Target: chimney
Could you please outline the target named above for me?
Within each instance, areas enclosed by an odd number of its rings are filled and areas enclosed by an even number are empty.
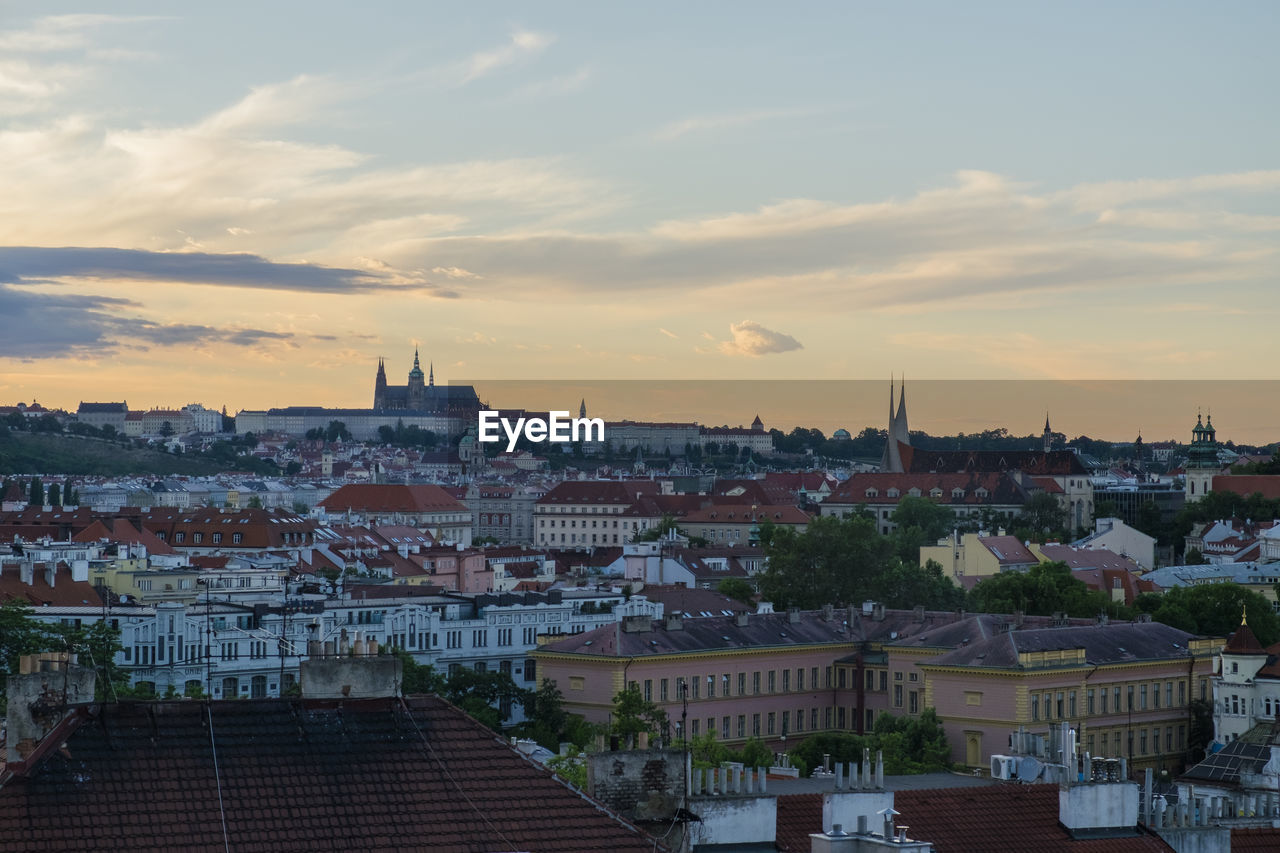
[[[649,633],[652,629],[652,621],[648,615],[645,614],[624,616],[621,626],[622,631],[629,633]]]
[[[801,621],[800,610],[798,607],[790,607],[787,612],[789,624],[796,624]]]
[[[55,587],[57,574],[57,565],[55,561],[49,561],[45,563],[45,580],[47,585],[51,588]]]
[[[303,661],[300,667],[300,684],[303,699],[354,699],[394,697],[400,695],[402,668],[400,659],[393,656],[366,656],[360,657],[342,657],[330,659],[314,659]]]
[[[7,687],[6,748],[3,758],[9,770],[20,773],[25,771],[27,765],[45,751],[61,746],[62,739],[55,730],[78,713],[77,707],[92,704],[94,697],[95,671],[90,668],[77,666],[77,656],[64,653],[43,653],[19,657],[19,674],[9,675]]]
[[[828,603],[822,606],[822,617],[824,621],[831,622],[834,616],[834,609],[833,605]]]
[[[749,623],[749,614],[746,612],[740,612],[735,615],[735,625],[738,627],[748,627]]]
[[[913,609],[913,620],[917,623],[923,623],[925,620],[925,609],[923,605],[916,605]]]
[[[682,616],[678,613],[672,613],[665,616],[664,624],[667,631],[678,631],[682,630]]]
[[[23,558],[19,564],[20,583],[29,586],[33,585],[34,569],[34,563],[28,558]]]
[[[88,581],[88,574],[89,564],[87,560],[74,560],[71,565],[72,581],[79,583]]]
[[[885,616],[885,608],[882,603],[876,602],[873,607],[872,616],[873,621],[879,622],[884,620]]]

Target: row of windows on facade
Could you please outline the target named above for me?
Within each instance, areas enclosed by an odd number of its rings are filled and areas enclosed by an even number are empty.
[[[596,534],[592,533],[589,544],[620,544],[618,534],[612,534],[612,543],[610,543],[609,534]],[[570,538],[566,539],[566,534],[562,533],[559,536],[559,543],[580,544],[588,544],[587,534],[581,534],[581,539],[578,538],[578,534],[567,534]],[[556,543],[555,534],[539,533],[539,544]]]
[[[1150,728],[1150,736],[1146,727],[1117,729],[1110,732],[1091,733],[1086,736],[1086,749],[1093,755],[1103,755],[1118,756],[1125,754],[1132,756],[1158,755],[1162,752],[1161,745],[1162,738],[1164,743],[1163,753],[1182,752],[1186,747],[1186,725],[1180,725],[1176,727],[1170,726],[1158,726]],[[1122,751],[1127,746],[1127,753]]]
[[[858,718],[857,708],[829,707],[822,708],[814,707],[777,712],[731,715],[719,717],[693,718],[688,721],[690,737],[697,737],[705,732],[714,735],[718,732],[720,739],[772,736],[781,736],[834,729],[855,729]],[[684,738],[684,720],[675,720],[675,737]],[[874,710],[866,709],[865,727],[872,727],[874,720]]]
[[[578,528],[577,519],[568,519],[566,525],[566,519],[560,519],[559,528]],[[631,521],[631,528],[632,532],[648,527],[648,520],[643,521]],[[608,520],[600,521],[592,518],[590,528],[609,528]],[[556,527],[555,519],[551,519],[549,525],[546,519],[539,519],[539,528]],[[612,519],[612,529],[620,528],[618,519]],[[587,519],[582,519],[582,528],[587,528]],[[621,527],[625,530],[627,523],[624,519]]]
[[[1250,712],[1250,698],[1242,697],[1237,694],[1231,694],[1230,698],[1224,697],[1215,709],[1216,713],[1240,716],[1246,716],[1257,711]],[[1280,699],[1268,696],[1261,700],[1256,698],[1252,700],[1255,706],[1263,708],[1265,717],[1271,718],[1280,713]]]
[[[1183,680],[1168,680],[1137,684],[1117,685],[1110,688],[1091,688],[1085,691],[1085,716],[1160,709],[1162,705],[1166,708],[1185,706],[1187,702],[1187,682]],[[1031,693],[1031,720],[1071,719],[1078,716],[1078,690],[1059,690]],[[1206,699],[1208,688],[1207,679],[1200,679],[1200,699]],[[1177,695],[1176,706],[1174,700],[1175,684]]]
[[[539,514],[553,513],[566,514],[570,513],[585,514],[620,514],[627,506],[619,504],[605,506],[569,505],[546,505],[540,504],[535,507],[535,512]]]
[[[285,544],[301,544],[309,538],[309,534],[293,533],[283,533],[283,540]],[[186,544],[186,533],[182,531],[176,531],[173,536],[173,544]],[[211,545],[223,544],[223,533],[214,531],[211,535]],[[192,532],[192,544],[204,544],[204,532]],[[243,534],[239,532],[232,532],[232,544],[240,544],[243,540]],[[156,537],[162,541],[166,540],[166,531],[156,531]]]
[[[779,670],[757,671],[750,674],[750,692],[748,692],[748,673],[739,671],[736,675],[736,695],[733,691],[735,681],[733,674],[725,673],[718,677],[713,674],[705,676],[677,677],[673,684],[671,679],[663,678],[658,680],[658,694],[656,701],[663,702],[700,699],[704,697],[710,699],[716,698],[718,689],[721,697],[753,695],[782,692],[802,691],[819,689],[820,668],[815,666],[807,670],[809,687],[806,689],[806,668],[796,668],[794,672],[790,669],[781,670],[781,691],[778,690]],[[654,701],[654,679],[644,679],[642,691],[646,701]],[[833,668],[829,666],[825,668],[825,687],[831,687]],[[631,688],[642,689],[638,682],[631,682]],[[767,688],[762,691],[762,675]]]
[[[285,691],[291,690],[296,683],[296,676],[291,673],[284,673],[281,682],[269,681],[266,675],[253,676],[248,682],[242,684],[239,678],[232,676],[221,679],[220,692],[215,688],[214,693],[224,698],[243,695],[253,698],[266,698],[268,691],[275,692],[278,685]],[[135,683],[134,688],[142,695],[154,695],[156,690],[156,682],[143,680]],[[204,689],[204,683],[198,679],[190,679],[185,682],[185,694],[192,695]]]

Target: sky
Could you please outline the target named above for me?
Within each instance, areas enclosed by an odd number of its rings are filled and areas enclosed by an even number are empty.
[[[609,379],[982,379],[1268,379],[1274,376],[1280,206],[1280,111],[1274,109],[1280,10],[1276,3],[649,3],[116,3],[0,2],[0,401],[75,407],[80,400],[127,400],[134,409],[194,402],[234,410],[281,405],[369,406],[377,358],[402,382],[417,346],[439,381]]]

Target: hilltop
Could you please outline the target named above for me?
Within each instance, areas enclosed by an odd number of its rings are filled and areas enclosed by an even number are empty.
[[[213,475],[227,467],[213,461],[197,457],[180,456],[157,450],[126,447],[117,442],[96,438],[47,433],[8,432],[0,435],[0,474],[61,474],[99,476],[158,476],[181,475],[202,476]]]

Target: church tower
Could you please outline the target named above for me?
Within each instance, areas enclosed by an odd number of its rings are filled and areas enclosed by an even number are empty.
[[[387,404],[386,396],[387,384],[387,380],[383,358],[379,358],[378,367],[375,382],[375,393],[373,407],[376,411],[386,408]]]
[[[1212,489],[1212,479],[1221,469],[1217,454],[1216,432],[1212,424],[1211,415],[1205,423],[1198,413],[1196,426],[1193,430],[1193,435],[1185,467],[1186,501],[1192,502],[1200,499]]]
[[[905,404],[905,379],[902,383],[896,412],[894,406],[894,386],[891,378],[889,405],[889,420],[886,443],[879,470],[883,473],[902,473],[906,470],[900,453],[900,445],[910,446],[909,432]]]
[[[1050,426],[1048,411],[1046,413],[1046,419],[1042,435],[1043,451],[1047,454],[1051,451],[1052,441],[1052,432]]]
[[[425,409],[426,400],[424,379],[424,375],[420,368],[419,354],[416,347],[413,367],[408,375],[407,397],[406,406],[409,410],[420,411]]]

